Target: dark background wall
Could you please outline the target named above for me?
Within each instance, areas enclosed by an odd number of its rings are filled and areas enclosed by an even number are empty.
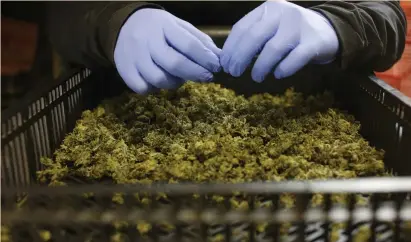
[[[52,54],[50,45],[44,28],[45,14],[44,2],[1,2],[1,14],[2,19],[6,18],[12,20],[16,20],[35,25],[37,30],[35,43],[32,47],[26,40],[26,44],[31,46],[22,46],[23,49],[34,48],[35,54],[34,62],[31,65],[31,69],[28,71],[21,71],[11,74],[7,73],[6,76],[2,71],[2,80],[1,84],[2,90],[1,96],[2,106],[2,110],[6,108],[12,103],[17,100],[24,97],[25,93],[34,88],[38,85],[42,85],[51,81],[52,79]],[[2,20],[2,53],[4,52],[4,46],[8,45],[3,43],[3,42],[7,37],[11,37],[7,41],[12,41],[20,34],[11,32],[25,31],[25,29],[18,26],[13,26],[14,29],[7,33],[10,36],[5,36],[6,33],[3,30],[3,26],[8,23]],[[2,63],[4,60],[4,55],[2,54]],[[18,56],[13,58],[19,58]]]

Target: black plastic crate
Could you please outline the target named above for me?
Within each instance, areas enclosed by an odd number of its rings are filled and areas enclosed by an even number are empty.
[[[354,115],[361,124],[362,135],[373,145],[386,151],[384,162],[399,178],[365,178],[350,180],[235,184],[191,184],[143,186],[104,185],[100,184],[51,188],[38,186],[36,180],[36,171],[41,170],[40,157],[51,156],[66,134],[72,130],[82,111],[96,106],[101,100],[119,94],[126,87],[111,70],[92,73],[88,70],[75,71],[65,77],[55,87],[42,87],[27,100],[14,104],[12,108],[2,112],[2,163],[1,172],[2,194],[2,224],[10,228],[10,241],[44,241],[38,232],[45,228],[52,241],[115,241],[112,236],[116,233],[111,223],[117,220],[128,221],[130,226],[123,228],[122,233],[128,238],[120,241],[185,241],[210,241],[211,236],[222,239],[217,241],[279,241],[279,224],[292,221],[295,226],[289,230],[289,239],[300,241],[331,241],[331,233],[326,227],[335,222],[346,222],[347,228],[339,241],[351,241],[357,228],[364,223],[370,225],[372,241],[403,241],[411,241],[411,234],[404,235],[404,222],[411,222],[411,204],[408,199],[411,194],[411,100],[373,75],[361,73],[325,73],[317,67],[310,67],[298,74],[293,83],[288,80],[268,80],[259,85],[249,80],[250,73],[246,72],[242,78],[234,78],[224,74],[217,75],[216,81],[245,95],[261,92],[281,93],[291,85],[299,92],[310,94],[328,89],[333,91],[341,107]],[[248,195],[250,209],[245,212],[231,210],[227,199],[224,207],[213,206],[205,202],[205,195],[221,195],[227,198],[233,191],[243,192]],[[133,193],[147,192],[151,197],[160,192],[168,194],[172,202],[167,205],[159,202],[144,208],[132,198]],[[284,209],[276,206],[282,193],[296,194],[297,204],[294,209]],[[135,228],[135,222],[142,220],[154,223],[148,237],[142,237]],[[308,199],[315,193],[325,194],[324,206],[319,208],[308,207]],[[331,203],[331,195],[343,192],[349,196],[347,207]],[[217,44],[221,45],[226,37],[226,30],[209,30]],[[355,194],[365,194],[370,202],[367,206],[355,206]],[[124,204],[113,207],[111,199],[114,193],[124,193]],[[28,209],[16,209],[16,200],[28,195]],[[176,226],[172,233],[165,233],[159,224],[166,221]],[[255,201],[262,200],[271,204],[268,210],[255,207]],[[256,233],[257,224],[264,222],[270,224],[263,233]],[[93,192],[95,198],[91,201],[83,197],[85,192]],[[305,76],[316,75],[316,81],[306,82]],[[193,193],[200,195],[196,201],[191,198]],[[96,236],[89,240],[91,233]],[[219,225],[213,225],[217,220]]]

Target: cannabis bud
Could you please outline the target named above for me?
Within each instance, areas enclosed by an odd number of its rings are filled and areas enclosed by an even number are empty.
[[[209,181],[234,183],[256,181],[274,181],[343,178],[352,178],[362,176],[382,176],[389,175],[384,169],[383,152],[372,147],[359,133],[360,126],[353,117],[333,107],[333,96],[327,92],[314,96],[305,97],[289,88],[283,95],[260,94],[247,98],[213,83],[205,84],[188,82],[176,91],[164,91],[148,96],[142,96],[132,93],[125,93],[119,97],[104,101],[97,109],[84,111],[74,130],[65,138],[63,143],[55,153],[53,158],[43,158],[44,170],[38,172],[39,179],[52,185],[69,185],[76,181],[91,183],[105,181],[120,184],[164,182],[173,183],[187,181],[200,183]],[[248,209],[245,196],[237,195],[230,200],[234,208]],[[282,205],[289,207],[294,205],[294,196],[285,193],[281,198]],[[312,199],[313,205],[322,203],[322,195],[316,194]],[[121,193],[112,198],[116,203],[122,203]],[[149,203],[148,198],[141,195],[135,196],[144,203]],[[340,202],[345,202],[345,196],[337,195],[333,199]],[[223,198],[212,195],[211,200],[219,202]],[[149,229],[146,225],[140,224],[139,228]],[[165,195],[159,195],[159,199],[166,199]]]

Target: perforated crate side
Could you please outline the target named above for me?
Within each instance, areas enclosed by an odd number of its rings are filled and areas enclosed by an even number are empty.
[[[367,78],[361,78],[349,76],[345,77],[352,80],[357,87],[349,86],[344,98],[348,103],[350,98],[353,100],[350,112],[355,115],[361,126],[361,133],[372,145],[384,150],[385,154],[384,162],[387,168],[393,171],[394,174],[402,176],[411,176],[411,99],[406,96],[399,91],[375,76],[371,76]]]
[[[86,69],[72,74],[58,85],[51,89],[46,90],[42,89],[39,93],[27,98],[28,103],[22,103],[17,107],[13,107],[2,114],[2,125],[1,129],[2,137],[2,156],[1,177],[2,187],[8,187],[13,186],[18,187],[31,185],[36,179],[36,171],[43,169],[40,161],[40,157],[46,156],[50,157],[56,148],[64,138],[67,131],[73,128],[77,119],[81,113],[84,105],[85,81],[92,72]]]
[[[77,186],[36,188],[7,190],[2,197],[2,221],[10,225],[13,241],[44,241],[39,235],[39,229],[48,230],[54,241],[166,241],[170,242],[185,241],[262,241],[305,241],[309,242],[320,241],[334,241],[330,228],[338,223],[345,223],[345,229],[341,231],[338,241],[363,241],[354,238],[360,227],[368,227],[371,235],[370,241],[380,242],[407,241],[399,239],[404,236],[404,221],[411,222],[411,203],[406,198],[410,191],[411,178],[365,178],[350,180],[336,180],[305,182],[299,181],[270,183],[262,182],[239,184],[157,184],[152,186],[142,185],[104,185],[100,184]],[[230,201],[233,191],[247,195],[248,209],[235,209]],[[149,206],[141,205],[142,201],[137,199],[135,194],[146,194],[152,199],[159,193],[168,195],[169,203],[165,204],[159,200],[153,199]],[[294,195],[296,205],[291,208],[284,207],[279,200],[285,193]],[[16,209],[14,197],[23,192],[28,195],[26,208]],[[310,201],[313,193],[324,194],[323,206],[311,206]],[[347,194],[347,204],[339,204],[332,200],[332,196],[339,193]],[[280,240],[280,224],[293,223],[291,227],[284,232],[288,234],[287,240]],[[367,194],[369,203],[365,206],[357,203],[360,198],[355,194]],[[210,195],[220,195],[223,199],[219,205],[210,203]],[[149,224],[149,234],[137,229],[137,224]],[[120,193],[124,199],[122,203],[117,203],[112,200],[114,194]],[[124,222],[122,230],[112,224],[118,221]],[[266,222],[268,226],[262,231],[256,228]],[[120,232],[124,238],[120,240],[112,239]],[[392,194],[389,201],[383,199],[388,191]],[[89,192],[93,192],[93,200],[83,195]],[[173,226],[169,231],[165,223]],[[192,194],[198,194],[195,199]]]

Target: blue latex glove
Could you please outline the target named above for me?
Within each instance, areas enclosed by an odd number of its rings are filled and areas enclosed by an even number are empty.
[[[189,23],[178,18],[163,10],[146,8],[139,10],[132,14],[122,27],[119,34],[114,53],[114,59],[116,67],[120,75],[127,85],[134,91],[141,94],[145,94],[154,89],[158,88],[167,89],[176,88],[183,84],[186,80],[199,81],[203,82],[212,80],[213,76],[213,72],[218,72],[221,68],[219,61],[219,55],[221,50],[217,48],[210,37],[197,29]]]
[[[234,25],[230,34],[223,47],[220,58],[220,62],[225,72],[229,73],[233,76],[240,76],[251,62],[254,56],[261,50],[260,54],[256,61],[252,70],[252,79],[258,82],[262,82],[275,66],[274,74],[277,79],[284,78],[292,75],[309,63],[325,64],[333,61],[339,48],[339,42],[334,29],[327,19],[319,13],[282,0],[276,1],[267,1],[249,13]]]

